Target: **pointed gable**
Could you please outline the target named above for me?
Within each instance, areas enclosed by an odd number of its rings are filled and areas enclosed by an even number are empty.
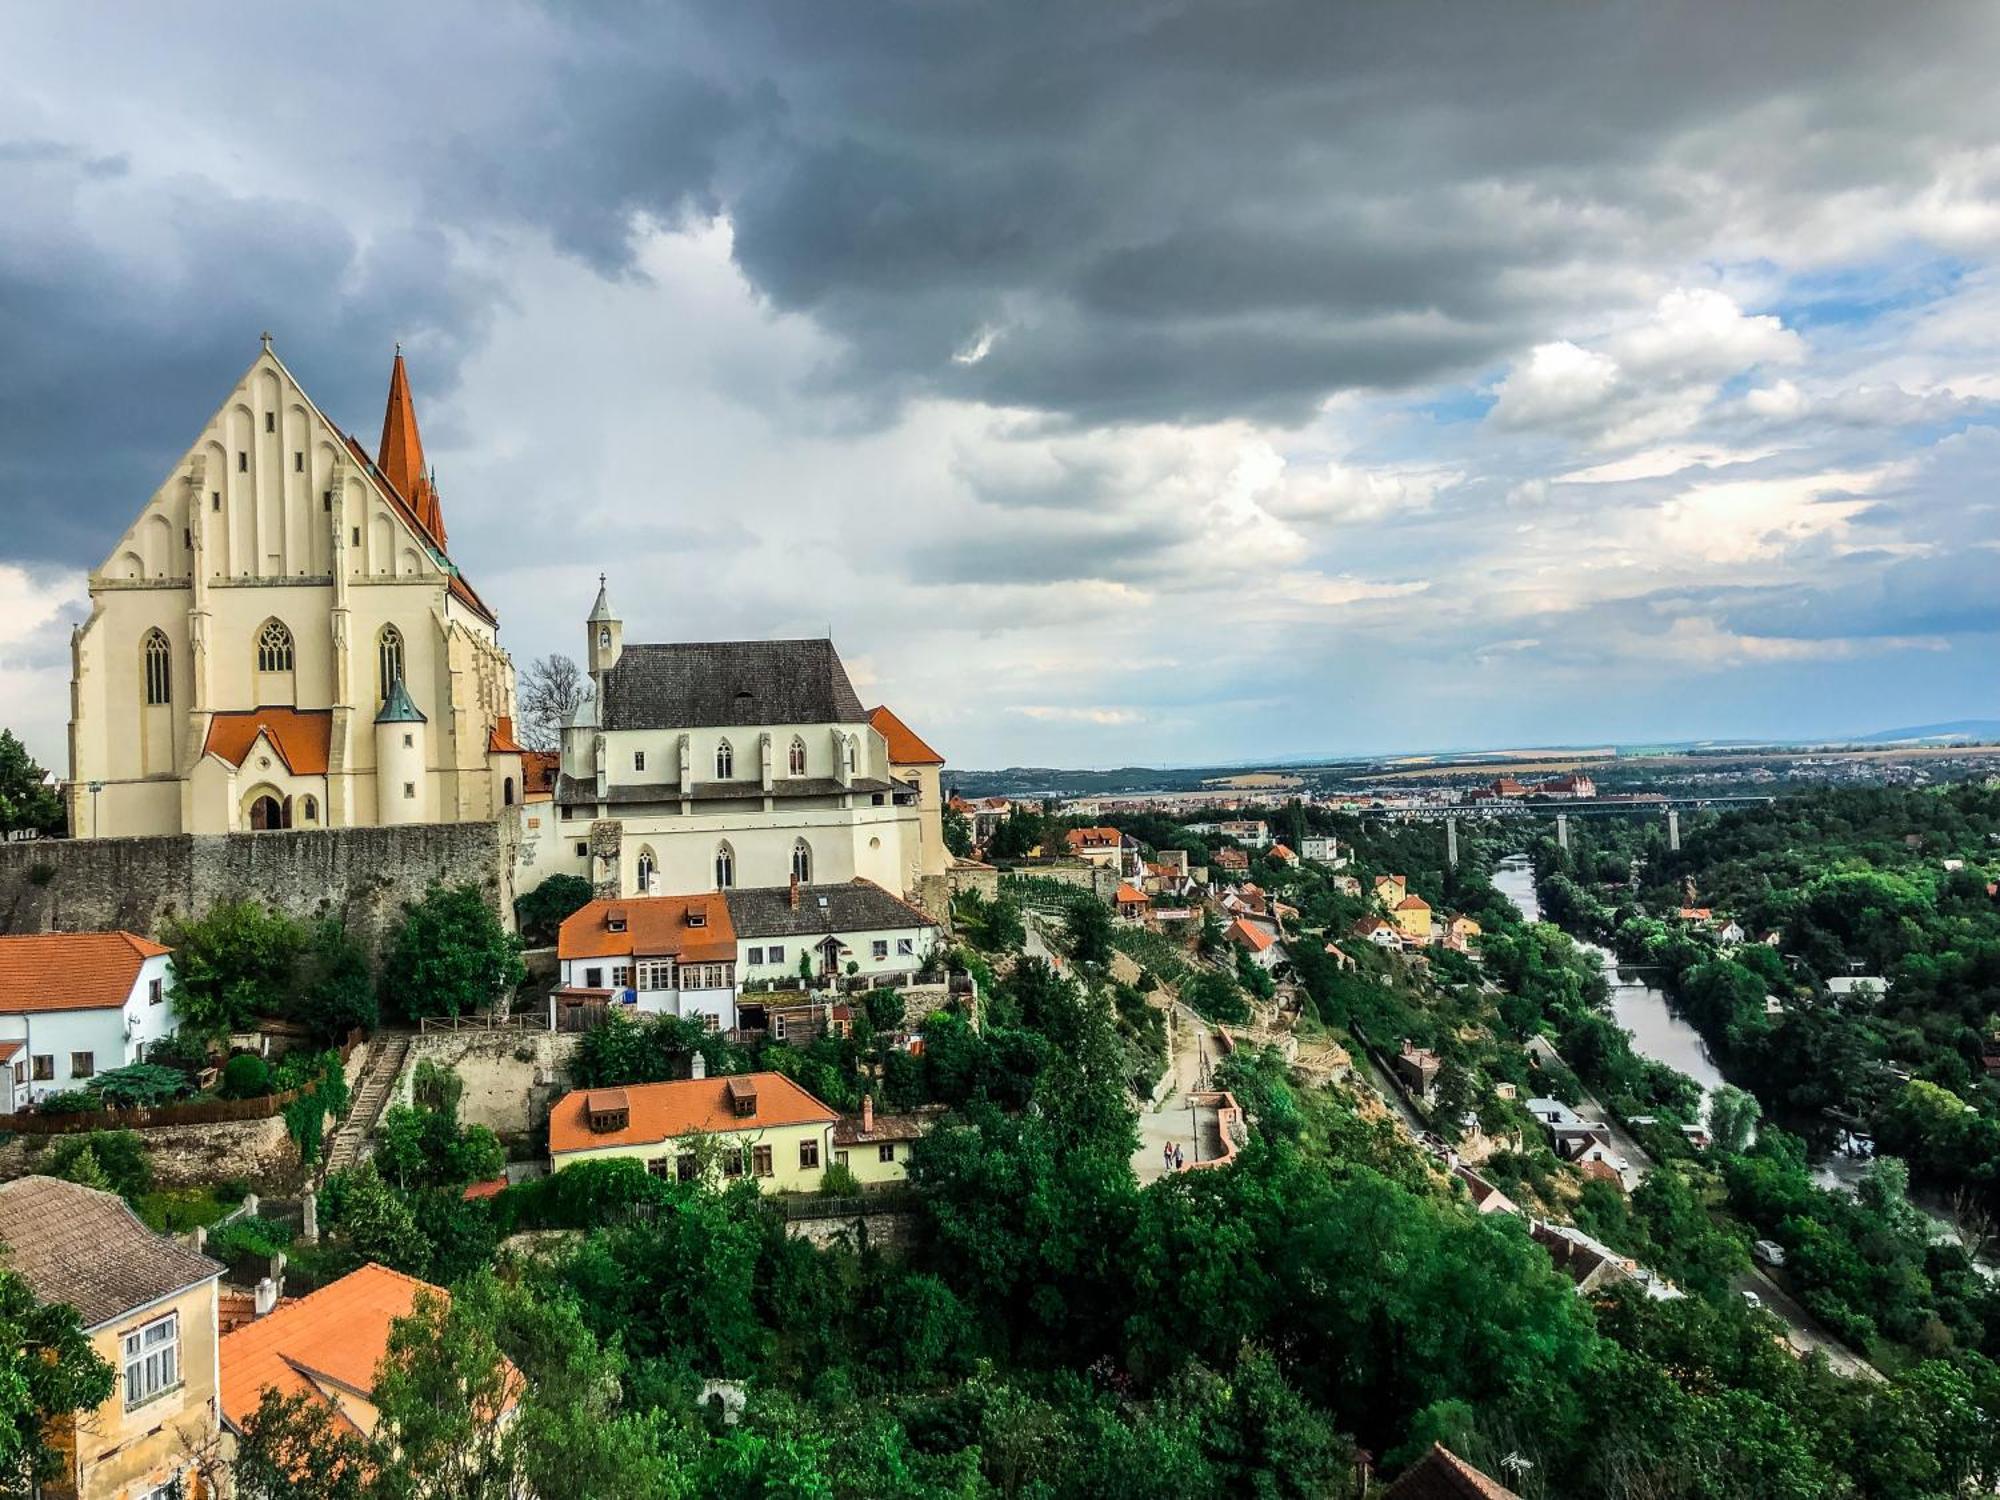
[[[394,360],[377,461],[381,474],[401,496],[440,550],[446,548],[446,534],[438,499],[427,470],[405,362],[399,347]]]

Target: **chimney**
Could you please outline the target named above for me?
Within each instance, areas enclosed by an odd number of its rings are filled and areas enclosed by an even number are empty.
[[[707,1075],[707,1068],[705,1055],[697,1049],[693,1054],[691,1065],[691,1078],[695,1080],[703,1080]]]
[[[795,869],[791,878],[789,890],[789,905],[791,910],[795,911],[799,910],[800,884],[797,873]]]
[[[277,1304],[278,1296],[277,1282],[268,1276],[259,1280],[255,1286],[253,1305],[254,1316],[260,1318],[272,1312]]]
[[[875,1114],[872,1093],[864,1095],[861,1114],[862,1128],[863,1134],[872,1134],[874,1130]]]

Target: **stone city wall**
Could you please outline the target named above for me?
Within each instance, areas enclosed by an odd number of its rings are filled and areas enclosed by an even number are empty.
[[[420,897],[431,883],[475,884],[490,893],[505,922],[512,925],[513,851],[520,830],[512,816],[493,822],[229,834],[39,841],[0,844],[0,933],[122,929],[154,937],[172,920],[200,915],[227,901],[251,897],[301,919],[335,916],[376,955],[399,919],[402,903]]]

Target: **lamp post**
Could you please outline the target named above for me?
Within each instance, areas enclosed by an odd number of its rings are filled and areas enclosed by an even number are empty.
[[[93,837],[99,836],[99,800],[104,784],[101,780],[94,780],[89,783],[89,789],[92,799],[92,812],[91,833]]]

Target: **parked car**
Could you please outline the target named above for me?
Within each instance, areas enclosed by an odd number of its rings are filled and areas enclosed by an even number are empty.
[[[1766,1239],[1758,1239],[1752,1246],[1753,1257],[1758,1263],[1768,1267],[1775,1268],[1784,1266],[1786,1262],[1786,1253],[1783,1246],[1774,1241]]]

